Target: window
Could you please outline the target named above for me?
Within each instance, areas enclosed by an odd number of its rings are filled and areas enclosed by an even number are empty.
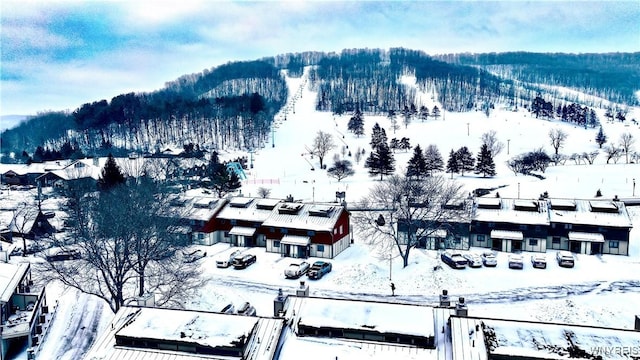
[[[485,235],[477,235],[477,238],[476,238],[478,242],[484,242],[485,240]]]
[[[274,233],[275,232],[275,228],[273,227],[269,227],[269,231],[270,233]]]
[[[529,239],[529,246],[538,246],[538,239]]]
[[[519,229],[522,230],[527,230],[527,228],[528,228],[526,224],[521,224],[520,226],[519,224]]]
[[[236,225],[237,224],[237,220],[233,219],[231,220],[230,221],[231,225]]]
[[[565,229],[572,229],[572,224],[565,224]]]
[[[273,245],[274,247],[275,248],[279,248],[280,246],[280,241],[274,241]]]
[[[460,244],[461,242],[461,238],[458,236],[457,235],[454,239],[454,244]]]
[[[324,252],[324,245],[319,244],[319,245],[316,246],[317,251],[320,252]]]
[[[561,240],[560,237],[554,236],[552,239],[552,244],[560,244]]]
[[[495,227],[495,223],[494,222],[490,222],[486,225],[490,228],[494,228]]]
[[[288,229],[284,228],[281,228],[280,231],[281,234],[286,234],[288,233]]]
[[[230,235],[228,231],[225,231],[224,233],[224,237],[227,238],[229,238],[229,234]]]
[[[609,243],[609,248],[617,248],[615,249],[619,248],[619,241],[617,240],[610,240]]]
[[[339,228],[339,233],[341,236],[344,232],[343,231],[343,225],[340,225]]]
[[[309,236],[310,237],[315,236],[315,231],[310,230],[308,231],[307,232],[307,236]]]

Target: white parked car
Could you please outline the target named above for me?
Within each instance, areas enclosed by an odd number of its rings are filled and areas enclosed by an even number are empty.
[[[483,263],[482,259],[479,254],[471,253],[466,253],[462,255],[467,261],[469,267],[476,268],[482,267]]]
[[[234,251],[228,255],[224,255],[216,260],[216,266],[219,268],[227,268],[231,266],[233,262],[234,257],[240,254],[241,252],[240,250],[236,250]]]
[[[531,255],[531,262],[533,267],[536,268],[546,269],[547,264],[546,261],[546,256],[543,254],[535,254]]]
[[[567,251],[558,251],[556,255],[556,259],[558,263],[559,266],[564,267],[570,267],[570,268],[574,267],[575,263],[575,258],[573,254],[571,252]]]
[[[521,254],[517,253],[512,253],[511,255],[510,253],[508,260],[508,264],[509,268],[514,269],[523,269],[524,266],[523,257]]]
[[[484,251],[482,255],[482,261],[484,266],[489,267],[493,267],[497,266],[497,257],[494,251]]]
[[[309,263],[305,261],[300,261],[302,262],[296,262],[292,263],[284,270],[284,274],[286,278],[298,278],[305,274],[306,274],[310,267]]]

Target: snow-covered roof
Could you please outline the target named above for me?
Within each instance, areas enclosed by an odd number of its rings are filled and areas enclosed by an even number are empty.
[[[552,208],[549,211],[549,218],[551,222],[589,225],[598,226],[625,227],[632,228],[632,222],[623,202],[618,202],[595,200],[565,200],[575,202],[575,210],[556,210]],[[557,204],[559,200],[551,199],[551,204]]]
[[[21,263],[17,264],[7,263],[0,262],[0,302],[7,303],[18,286],[19,283],[29,269],[29,263]]]
[[[500,208],[494,209],[483,208],[477,206],[475,212],[474,220],[486,222],[505,222],[517,224],[544,225],[548,225],[549,221],[546,203],[540,200],[529,200],[502,198],[476,198],[476,205],[495,205],[499,204]],[[524,210],[515,210],[516,206],[529,209],[533,209],[534,203],[538,209],[534,211]]]
[[[490,354],[499,354],[505,356],[525,355],[532,358],[557,359],[564,359],[571,358],[570,352],[584,352],[584,357],[594,358],[598,356],[608,359],[625,359],[630,358],[631,352],[640,348],[640,332],[631,330],[549,323],[522,322],[492,319],[483,319],[483,332]]]
[[[307,297],[294,299],[302,299],[302,301],[292,301],[291,305],[294,309],[297,327],[304,326],[319,328],[327,327],[347,330],[351,329],[368,331],[380,333],[398,334],[423,337],[434,337],[434,327],[433,309],[429,307],[392,303],[360,301],[320,298]],[[413,319],[406,322],[402,319]]]
[[[53,170],[61,169],[68,165],[69,161],[62,160],[60,161],[50,161],[41,163],[21,164],[0,164],[0,174],[5,174],[10,171],[18,175],[35,174],[40,174]]]
[[[337,222],[339,217],[343,210],[343,206],[336,204],[314,204],[288,203],[282,202],[278,206],[263,223],[264,226],[283,228],[302,229],[317,231],[331,231]],[[282,207],[286,207],[287,211],[281,211]],[[292,207],[299,207],[298,209],[292,209]]]
[[[282,201],[277,199],[259,199],[247,197],[233,197],[229,201],[219,213],[216,217],[220,219],[228,219],[226,220],[234,219],[239,220],[259,222],[261,223],[271,215],[273,210],[268,204],[276,204]]]
[[[250,359],[255,360],[273,360],[284,321],[280,319],[207,312],[169,309],[128,307],[121,308],[115,316],[110,327],[99,337],[85,358],[89,359],[114,360],[128,358],[134,358],[139,360],[169,358],[177,360],[184,360],[198,358]],[[137,339],[153,344],[161,344],[165,341],[170,344],[185,349],[197,347],[213,350],[208,354],[176,350],[166,350],[155,347],[146,348],[128,345]],[[238,341],[243,344],[243,352],[241,356],[226,355],[212,357],[216,348],[236,347]]]

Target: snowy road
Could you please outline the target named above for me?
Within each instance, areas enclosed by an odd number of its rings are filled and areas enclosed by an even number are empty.
[[[481,304],[496,304],[538,300],[550,300],[585,295],[617,293],[640,293],[640,280],[622,280],[620,281],[599,281],[551,286],[545,286],[518,288],[507,290],[482,293],[449,293],[456,298],[463,295],[468,303]],[[218,280],[216,285],[232,288],[236,290],[240,289],[267,294],[276,294],[281,287],[284,293],[294,293],[298,287],[298,282],[288,288],[274,284],[266,284],[233,277],[228,277]],[[309,282],[312,296],[335,298],[365,300],[373,301],[380,300],[388,301],[390,297],[386,294],[360,292],[340,291],[333,289],[325,289],[314,287],[313,282]],[[439,295],[407,295],[399,294],[392,298],[396,301],[414,304],[437,304],[439,300]]]

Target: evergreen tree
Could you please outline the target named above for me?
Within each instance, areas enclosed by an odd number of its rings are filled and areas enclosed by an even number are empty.
[[[364,134],[364,123],[363,116],[359,109],[356,109],[353,116],[350,119],[348,123],[348,130],[352,132],[358,137]]]
[[[596,142],[599,146],[599,148],[602,148],[602,146],[605,142],[606,144],[607,138],[605,134],[604,134],[602,126],[601,125],[599,131],[597,134],[595,140]]]
[[[374,150],[382,144],[387,145],[387,137],[386,133],[384,129],[380,127],[378,123],[377,123],[373,126],[372,131],[371,140],[370,144]]]
[[[414,149],[414,153],[412,157],[408,163],[406,172],[406,176],[412,178],[421,178],[427,176],[428,174],[427,166],[423,152],[418,144]]]
[[[473,171],[475,162],[473,155],[466,146],[462,146],[457,152],[457,156],[459,170],[462,176],[464,176],[465,171]]]
[[[444,162],[441,154],[439,150],[436,145],[431,144],[426,148],[424,152],[424,156],[426,164],[426,169],[430,175],[434,171],[442,171],[444,168]]]
[[[389,147],[386,143],[381,143],[378,147],[373,150],[370,155],[365,162],[365,166],[369,169],[370,176],[380,175],[380,180],[382,180],[384,175],[390,175],[394,173],[395,169],[395,160],[391,151]]]
[[[208,180],[207,185],[217,192],[218,196],[221,197],[225,194],[240,188],[241,184],[239,177],[234,171],[230,171],[224,164],[220,163],[218,153],[214,151],[211,155],[211,157],[207,166],[206,173]]]
[[[495,165],[491,151],[486,144],[482,144],[480,152],[477,161],[475,173],[482,174],[484,178],[488,176],[492,177],[496,175]]]
[[[410,142],[409,138],[405,137],[404,137],[400,140],[399,147],[399,148],[406,151],[411,148]]]
[[[125,183],[125,177],[120,168],[117,164],[111,152],[108,157],[104,167],[102,170],[100,178],[98,182],[99,186],[101,190],[109,190],[113,188],[118,185]]]
[[[432,112],[432,116],[437,120],[440,116],[440,109],[436,106],[434,105]]]
[[[458,153],[456,152],[452,149],[450,152],[446,168],[446,171],[450,173],[452,178],[454,173],[458,173],[460,170],[459,162],[458,157]]]
[[[392,138],[390,142],[390,147],[395,153],[395,150],[400,148],[400,141],[396,138]]]

